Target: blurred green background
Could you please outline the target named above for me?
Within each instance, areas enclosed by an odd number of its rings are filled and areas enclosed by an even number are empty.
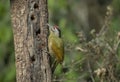
[[[85,44],[81,42],[85,41],[87,42],[89,41],[94,37],[90,34],[91,30],[94,30],[96,34],[97,33],[99,32],[104,23],[105,17],[107,10],[107,6],[111,4],[113,8],[113,16],[111,20],[112,21],[110,24],[110,33],[111,33],[109,37],[111,37],[111,38],[120,31],[120,0],[74,0],[48,0],[49,19],[49,23],[54,25],[55,24],[56,24],[61,27],[60,28],[62,31],[62,37],[64,41],[65,45],[65,59],[63,63],[64,69],[63,71],[66,73],[62,73],[61,66],[58,66],[55,72],[55,79],[53,79],[54,81],[59,82],[88,82],[83,80],[85,79],[89,79],[88,77],[89,75],[86,69],[83,68],[85,68],[84,55],[80,52],[76,50],[76,46],[77,47],[81,44]],[[9,0],[0,0],[0,82],[15,82],[15,65],[13,38],[12,27],[10,17],[10,4]],[[120,67],[120,65],[118,69],[119,71]]]
[[[15,82],[15,66],[14,57],[14,53],[13,38],[12,29],[11,25],[10,16],[10,5],[9,0],[0,0],[0,82]]]

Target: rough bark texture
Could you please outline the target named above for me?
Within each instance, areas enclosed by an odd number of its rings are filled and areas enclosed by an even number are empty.
[[[47,1],[48,0],[10,0],[11,8],[11,18],[13,26],[14,40],[15,49],[16,63],[16,74],[17,82],[51,82],[51,71],[49,63],[49,59],[47,51],[47,38],[48,32],[47,25],[46,25],[48,21],[47,22],[48,18]]]

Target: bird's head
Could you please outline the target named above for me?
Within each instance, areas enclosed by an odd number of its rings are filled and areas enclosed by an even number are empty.
[[[59,37],[61,37],[61,32],[58,26],[57,25],[51,26],[50,24],[46,24],[50,27],[49,28],[50,33],[52,33]]]

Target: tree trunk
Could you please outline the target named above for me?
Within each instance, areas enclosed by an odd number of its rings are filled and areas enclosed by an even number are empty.
[[[15,49],[16,67],[16,76],[17,82],[51,82],[51,71],[49,61],[49,57],[47,51],[48,53],[47,45],[47,41],[48,29],[46,23],[47,25],[48,19],[47,1],[48,0],[10,0],[11,8],[11,18],[13,26],[14,41]]]

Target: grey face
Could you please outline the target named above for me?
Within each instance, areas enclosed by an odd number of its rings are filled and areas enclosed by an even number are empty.
[[[61,37],[61,32],[58,26],[54,25],[56,26],[52,26],[48,24],[47,25],[49,26],[49,30],[51,30],[56,36]]]
[[[58,35],[56,36],[61,37],[61,32],[59,28],[57,27],[59,26],[53,26],[53,28],[55,35]]]

